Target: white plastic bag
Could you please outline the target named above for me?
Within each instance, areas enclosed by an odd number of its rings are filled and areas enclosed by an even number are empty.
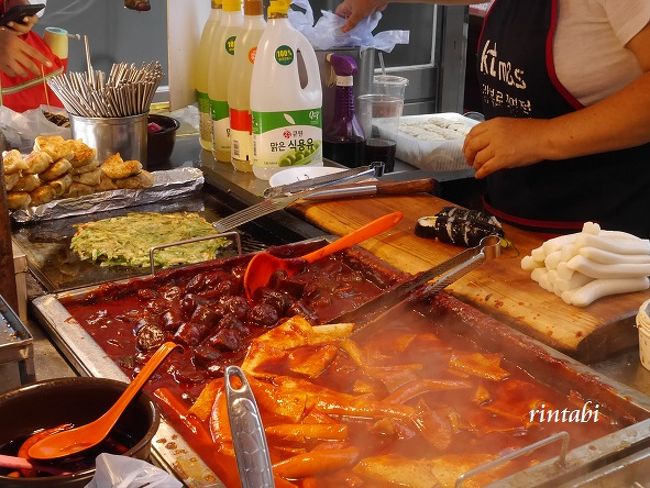
[[[124,456],[102,453],[96,459],[96,473],[92,480],[87,484],[85,488],[140,488],[144,486],[148,488],[182,488],[182,484],[175,478],[165,471],[141,460]]]
[[[68,140],[71,136],[71,132],[69,128],[61,127],[47,120],[43,114],[43,110],[67,115],[62,109],[53,107],[44,106],[21,113],[13,111],[5,106],[0,106],[0,129],[3,133],[7,142],[8,147],[17,149],[24,153],[28,153],[32,151],[34,140],[38,135],[60,135]]]
[[[341,29],[345,23],[345,19],[330,11],[321,11],[322,15],[314,26],[314,16],[308,0],[294,0],[292,4],[306,11],[289,10],[289,19],[291,24],[307,38],[315,49],[324,50],[345,47],[359,47],[363,50],[369,48],[373,48],[390,53],[396,44],[409,44],[409,31],[399,30],[386,31],[373,35],[372,31],[376,28],[382,16],[379,11],[359,22],[350,32],[343,33]]]

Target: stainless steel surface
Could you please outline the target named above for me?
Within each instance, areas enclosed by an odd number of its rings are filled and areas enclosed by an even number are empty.
[[[508,453],[494,460],[471,469],[458,477],[455,483],[455,488],[460,488],[464,485],[466,481],[479,474],[487,472],[512,460],[522,456],[530,454],[539,449],[546,446],[560,441],[560,451],[557,462],[559,467],[564,467],[566,464],[566,458],[569,446],[570,435],[566,432],[562,431],[551,435],[546,438],[512,452]]]
[[[650,447],[643,450],[575,479],[561,485],[560,488],[650,488]]]
[[[16,314],[9,306],[2,296],[0,296],[0,365],[15,363],[18,369],[21,384],[23,384],[35,381],[33,339],[31,334],[20,320]]]
[[[97,149],[97,158],[101,161],[118,152],[124,160],[139,160],[146,168],[147,150],[147,113],[125,117],[102,118],[96,117],[85,117],[69,114],[73,139],[80,139],[89,146]]]
[[[376,297],[355,310],[341,315],[332,320],[332,322],[346,322],[359,323],[362,319],[366,319],[372,315],[379,316],[408,297],[419,299],[426,297],[430,297],[488,259],[492,259],[500,256],[500,238],[496,236],[487,236],[481,240],[478,246],[466,250],[436,266],[415,276],[411,279]],[[364,326],[356,328],[357,333],[365,327]]]
[[[242,488],[274,488],[274,483],[270,455],[265,435],[261,416],[256,403],[252,390],[244,373],[238,366],[231,365],[226,368],[224,377],[228,411],[228,416],[232,433],[233,444]],[[235,387],[231,379],[237,377],[241,383],[241,387]]]
[[[347,170],[337,173],[308,179],[295,182],[290,184],[267,188],[264,192],[264,197],[267,198],[286,196],[297,192],[311,190],[328,186],[335,185],[357,181],[360,179],[371,177],[381,177],[383,174],[383,162],[373,163],[369,166],[365,166]]]

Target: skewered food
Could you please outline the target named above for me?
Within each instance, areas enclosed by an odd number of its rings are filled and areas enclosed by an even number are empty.
[[[132,160],[124,161],[121,157],[119,153],[117,153],[107,158],[101,166],[102,171],[111,179],[118,179],[127,178],[139,174],[142,170],[142,164],[138,161]]]
[[[21,209],[26,208],[30,205],[31,201],[30,193],[25,192],[17,192],[11,191],[7,193],[8,207],[13,210]]]
[[[51,166],[45,171],[39,174],[39,177],[45,182],[51,181],[61,177],[65,175],[72,167],[71,163],[66,159],[59,159]]]
[[[502,237],[504,233],[501,225],[495,217],[480,211],[451,206],[445,207],[435,215],[418,218],[415,230],[416,235],[423,237],[434,237],[443,242],[469,247],[477,246],[482,238],[492,234]]]
[[[28,168],[27,164],[24,160],[22,154],[17,150],[13,149],[13,150],[3,152],[2,158],[4,167],[4,173],[8,175],[16,173],[22,170],[26,170]]]
[[[77,230],[71,241],[71,248],[84,260],[98,261],[103,266],[149,266],[149,249],[158,245],[215,234],[214,227],[198,214],[185,212],[168,214],[133,212],[127,215],[78,225]],[[155,263],[160,266],[171,266],[209,260],[214,258],[218,249],[226,245],[228,241],[223,238],[219,238],[165,249],[155,254]]]

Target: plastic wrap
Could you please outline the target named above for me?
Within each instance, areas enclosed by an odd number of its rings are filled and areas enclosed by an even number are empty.
[[[197,168],[184,167],[168,170],[151,172],[155,180],[150,188],[136,189],[123,189],[100,192],[80,197],[55,200],[42,205],[30,207],[23,210],[17,210],[12,213],[12,218],[17,222],[23,223],[41,221],[106,211],[147,204],[169,199],[199,191],[202,187],[204,180],[202,171]]]
[[[374,121],[375,127],[381,136],[396,141],[396,157],[401,160],[419,168],[438,171],[448,171],[471,170],[466,161],[462,151],[465,135],[478,122],[456,113],[442,113],[438,114],[427,114],[401,117],[399,130],[397,134]],[[432,130],[426,130],[427,126]],[[418,130],[410,130],[411,127]]]

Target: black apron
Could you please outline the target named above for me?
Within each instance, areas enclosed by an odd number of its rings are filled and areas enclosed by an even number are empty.
[[[501,170],[487,177],[486,209],[504,221],[533,230],[557,233],[579,231],[585,221],[596,221],[605,229],[622,230],[650,238],[650,143],[634,148],[559,161],[545,161],[525,167]],[[478,79],[486,119],[502,116],[549,119],[580,109],[582,105],[557,80],[553,62],[553,43],[558,15],[558,0],[495,0],[485,20],[478,47]]]

